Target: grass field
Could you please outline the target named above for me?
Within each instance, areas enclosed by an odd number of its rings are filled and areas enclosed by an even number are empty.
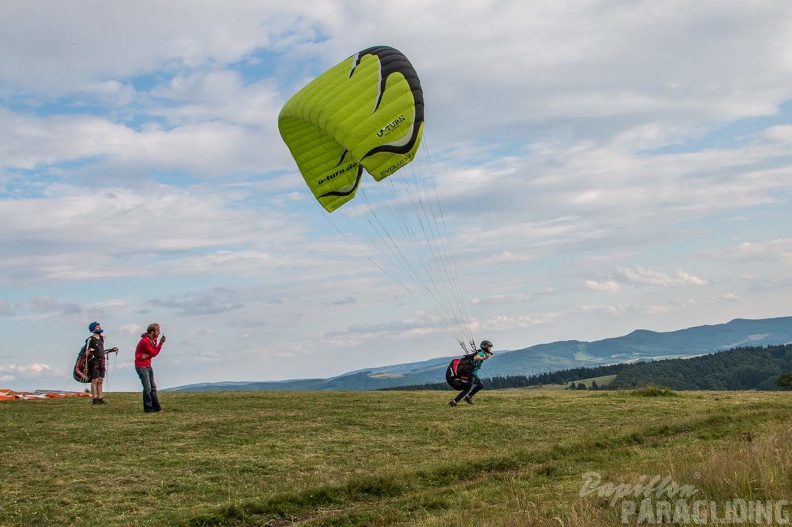
[[[740,525],[775,525],[790,515],[780,500],[792,500],[792,404],[786,392],[597,392],[534,390],[482,391],[475,406],[448,407],[449,392],[260,392],[162,393],[163,414],[142,414],[139,393],[107,394],[108,406],[92,406],[87,398],[0,403],[0,488],[2,495],[0,526],[283,526],[287,525],[550,526],[608,526],[683,522],[683,516],[668,518],[662,502],[675,500],[672,486],[656,487],[642,510],[642,496],[617,499],[613,492],[658,477],[696,491],[694,498],[722,507],[698,524],[712,524],[728,512],[734,524],[741,501],[777,507],[771,522],[744,522]],[[627,501],[638,504],[635,515],[623,513]]]

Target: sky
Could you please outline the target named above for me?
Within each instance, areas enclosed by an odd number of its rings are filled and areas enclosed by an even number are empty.
[[[1,388],[79,390],[69,373],[92,320],[103,324],[108,346],[117,346],[104,387],[109,391],[138,391],[140,384],[133,367],[133,349],[149,322],[158,322],[169,339],[153,365],[159,389],[195,383],[328,377],[360,369],[456,355],[460,346],[416,294],[367,260],[315,204],[277,130],[278,113],[288,99],[315,76],[358,51],[379,44],[402,50],[419,74],[426,104],[424,145],[445,224],[469,328],[476,340],[491,339],[497,352],[563,340],[593,341],[641,330],[670,331],[700,325],[792,315],[792,4],[786,0],[621,1],[496,0],[308,1],[46,1],[6,0],[0,4],[0,371]]]

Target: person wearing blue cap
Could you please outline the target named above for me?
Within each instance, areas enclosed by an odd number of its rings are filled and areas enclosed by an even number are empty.
[[[106,356],[104,344],[106,338],[102,335],[103,331],[100,322],[94,321],[89,324],[88,328],[91,333],[91,337],[86,340],[86,349],[88,360],[88,368],[90,373],[91,383],[92,404],[107,404],[103,397],[103,383],[106,371]]]

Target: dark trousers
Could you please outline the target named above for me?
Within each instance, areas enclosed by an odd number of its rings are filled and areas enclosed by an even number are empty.
[[[161,411],[161,407],[158,398],[156,385],[154,379],[153,369],[150,367],[136,367],[135,369],[142,383],[143,389],[143,402],[144,412],[148,413]]]
[[[455,402],[459,402],[466,396],[473,397],[477,392],[483,388],[483,384],[477,375],[472,375],[470,381],[470,386],[462,390],[454,399]]]

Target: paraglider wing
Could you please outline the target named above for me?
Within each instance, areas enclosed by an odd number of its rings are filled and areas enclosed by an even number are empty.
[[[407,58],[395,48],[377,45],[353,55],[319,76],[294,95],[282,108],[278,122],[279,130],[309,188],[320,203],[329,213],[355,197],[364,169],[378,182],[391,175],[414,159],[423,133],[424,113],[423,93],[415,70]]]
[[[90,383],[92,380],[88,366],[88,360],[86,348],[88,344],[87,340],[78,353],[73,370],[73,377],[77,382],[84,383]]]

